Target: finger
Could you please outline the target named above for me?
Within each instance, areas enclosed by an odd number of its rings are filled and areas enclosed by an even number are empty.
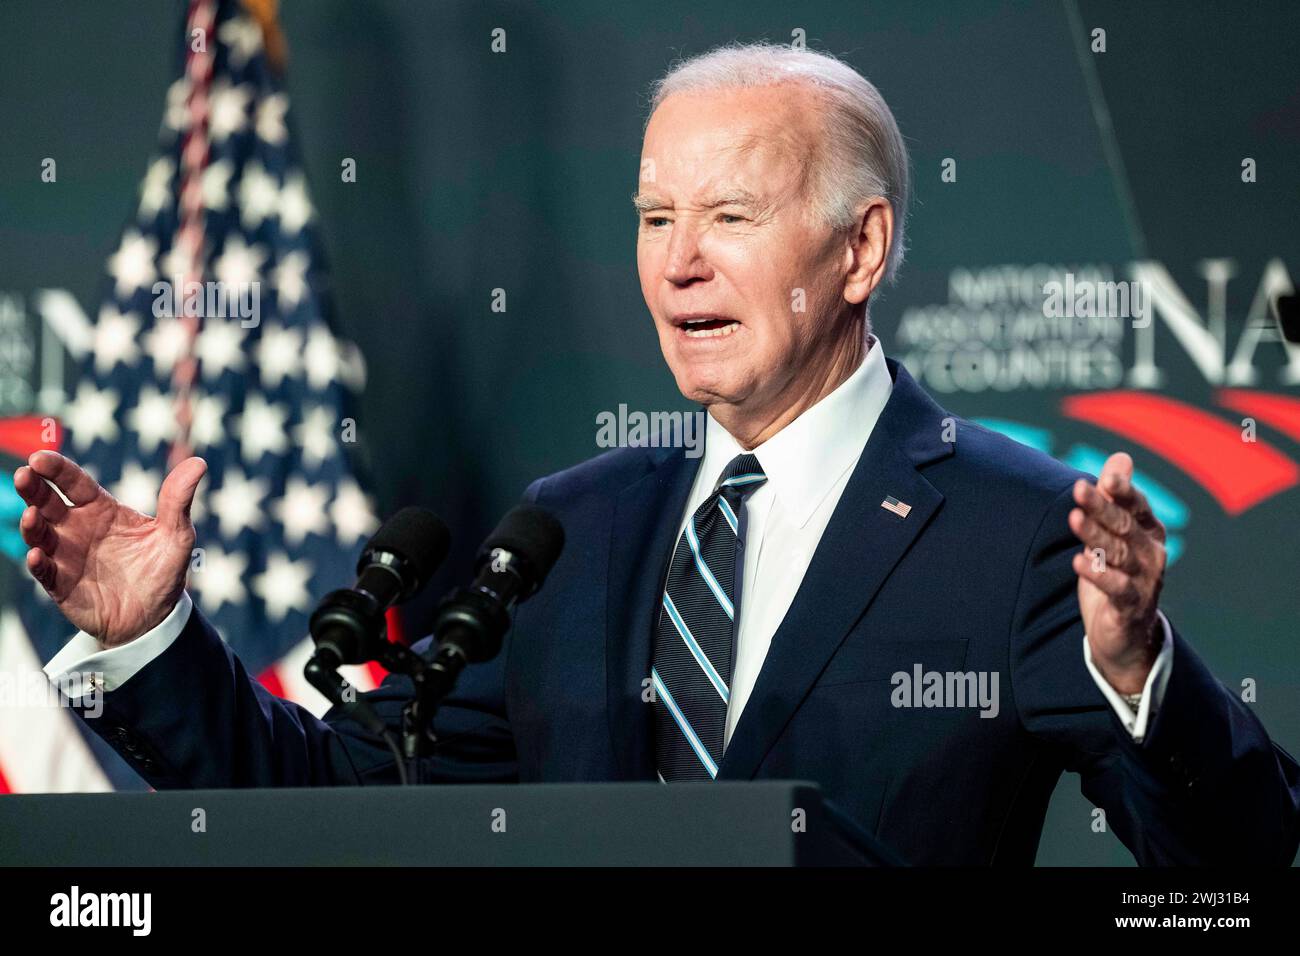
[[[26,566],[31,574],[51,595],[55,597],[58,580],[56,567],[54,561],[43,553],[39,548],[31,548],[26,555]]]
[[[203,458],[191,457],[177,465],[166,478],[159,493],[157,517],[160,523],[178,530],[187,528],[190,523],[190,511],[197,486],[206,473],[207,465]]]
[[[1165,539],[1163,524],[1155,517],[1146,496],[1132,483],[1131,467],[1128,472],[1112,472],[1108,477],[1107,483],[1102,489],[1114,502],[1131,513],[1139,527],[1149,530],[1159,529],[1161,540]]]
[[[54,490],[30,466],[24,465],[15,470],[13,481],[15,489],[27,504],[37,507],[45,518],[54,522],[60,521],[69,511],[68,507]]]
[[[1119,568],[1130,574],[1135,574],[1141,572],[1141,566],[1137,559],[1134,548],[1128,541],[1113,534],[1081,510],[1076,508],[1071,511],[1068,518],[1069,527],[1081,541],[1085,544],[1090,561],[1093,557],[1093,549],[1100,549],[1107,567]]]
[[[1141,600],[1141,596],[1133,581],[1132,577],[1119,568],[1106,564],[1101,570],[1095,567],[1092,555],[1086,552],[1079,552],[1072,560],[1072,568],[1078,576],[1091,582],[1108,597],[1113,605],[1122,610],[1128,610],[1138,606]]]
[[[1109,456],[1104,463],[1097,483],[1099,488],[1109,498],[1112,488],[1124,485],[1131,484],[1133,469],[1132,457],[1125,452],[1116,452]]]
[[[103,490],[98,483],[77,464],[59,453],[47,450],[35,452],[27,462],[37,475],[52,482],[74,506],[87,504],[94,500]]]
[[[19,527],[21,535],[25,543],[30,547],[40,548],[47,556],[55,557],[58,544],[58,538],[53,529],[34,506],[28,506],[20,518]]]
[[[1094,485],[1083,479],[1078,479],[1075,484],[1073,498],[1084,512],[1111,532],[1122,537],[1130,535],[1137,525],[1136,518],[1131,512],[1110,500]]]

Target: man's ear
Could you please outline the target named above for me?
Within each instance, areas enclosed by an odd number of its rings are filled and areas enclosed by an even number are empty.
[[[864,303],[874,289],[883,279],[887,270],[888,256],[894,225],[892,206],[884,197],[873,197],[860,207],[856,228],[850,235],[846,253],[845,300],[852,304]]]

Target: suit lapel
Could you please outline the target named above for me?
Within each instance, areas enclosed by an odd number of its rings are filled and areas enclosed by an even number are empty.
[[[773,637],[766,660],[719,767],[719,778],[748,779],[753,775],[827,662],[865,611],[884,581],[941,505],[944,497],[918,472],[918,466],[953,452],[950,444],[943,442],[944,412],[895,361],[886,360],[895,382],[889,399],[825,531],[790,608]],[[888,495],[912,506],[904,518],[880,506]]]
[[[606,666],[608,710],[613,749],[625,779],[654,779],[652,707],[642,699],[651,661],[653,629],[669,557],[700,459],[688,459],[680,448],[662,456],[647,475],[620,492],[614,508],[609,565]]]

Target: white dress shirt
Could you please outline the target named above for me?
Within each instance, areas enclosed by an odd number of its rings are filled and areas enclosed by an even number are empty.
[[[761,445],[749,451],[757,457],[768,479],[746,498],[746,529],[739,623],[724,741],[725,747],[753,689],[774,635],[790,606],[827,525],[892,391],[892,382],[879,339],[872,337],[864,361],[840,386]],[[134,641],[107,650],[92,636],[80,630],[43,669],[57,683],[66,673],[100,674],[104,691],[114,691],[176,641],[193,610],[187,592],[163,622]],[[1147,679],[1139,707],[1134,711],[1094,666],[1086,636],[1082,645],[1086,666],[1125,727],[1140,743],[1162,697],[1172,665],[1173,643],[1169,622],[1159,613],[1164,632],[1164,644]],[[707,418],[705,451],[679,526],[678,541],[688,519],[707,497],[730,460],[745,451],[711,415]],[[85,686],[63,680],[59,686]]]

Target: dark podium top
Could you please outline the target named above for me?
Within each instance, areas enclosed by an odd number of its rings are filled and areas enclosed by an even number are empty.
[[[0,864],[27,866],[260,866],[365,865],[436,866],[716,866],[880,865],[898,862],[891,853],[823,800],[815,784],[766,781],[687,784],[627,783],[173,791],[152,793],[17,795],[0,798]]]

